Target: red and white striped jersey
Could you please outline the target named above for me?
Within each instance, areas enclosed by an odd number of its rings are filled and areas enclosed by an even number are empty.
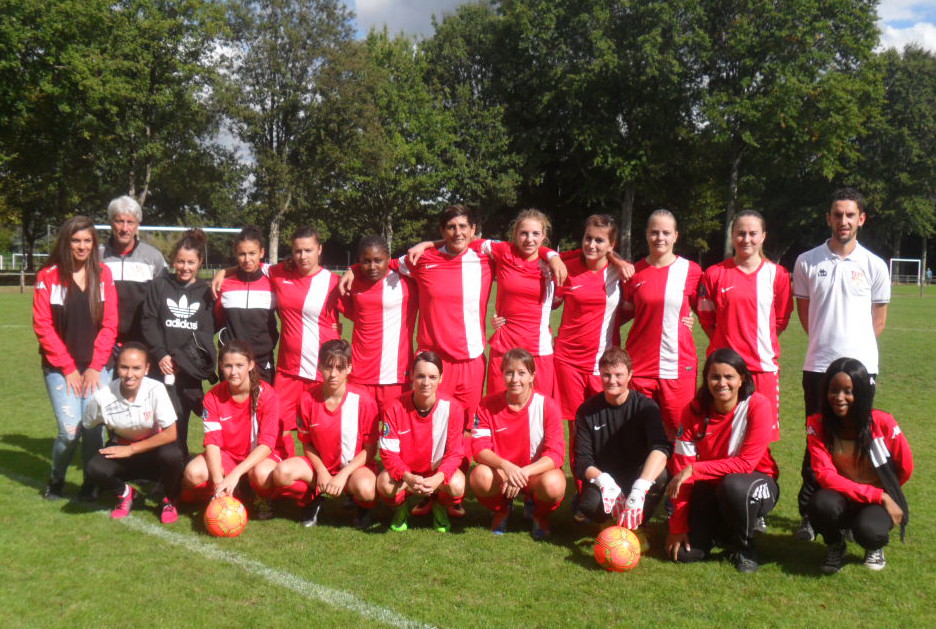
[[[462,361],[474,359],[483,354],[485,322],[493,275],[491,258],[469,248],[454,257],[444,248],[431,248],[425,251],[412,269],[404,256],[392,262],[391,268],[413,278],[417,282],[420,313],[417,336],[417,344],[420,350],[433,350],[447,361]]]
[[[706,331],[712,330],[707,354],[723,347],[730,347],[740,354],[751,371],[769,372],[778,371],[780,349],[778,336],[788,325],[793,306],[789,271],[765,259],[754,273],[746,273],[738,268],[733,259],[730,258],[708,268],[704,271],[698,309],[700,323]]]
[[[514,348],[524,348],[535,356],[553,354],[552,337],[549,325],[554,289],[552,274],[546,259],[540,257],[533,261],[526,261],[513,243],[491,240],[475,240],[470,246],[495,260],[495,275],[498,287],[496,301],[496,315],[506,318],[506,323],[491,335],[490,344],[492,351],[502,354]]]
[[[395,481],[400,481],[406,472],[428,477],[437,472],[442,472],[447,483],[463,458],[463,445],[464,409],[453,400],[439,397],[427,416],[421,416],[413,404],[413,395],[408,392],[390,404],[383,412],[379,441],[381,461],[387,471]]]
[[[500,457],[522,467],[530,464],[544,457],[552,459],[557,469],[563,465],[565,449],[564,428],[560,410],[552,400],[534,391],[523,410],[514,411],[509,408],[504,392],[486,396],[480,404],[472,429],[472,452],[474,457],[487,448]]]
[[[658,268],[651,265],[644,259],[635,264],[635,273],[624,286],[622,308],[625,318],[634,318],[627,338],[625,348],[633,360],[633,376],[672,380],[695,371],[697,356],[691,329],[680,321],[697,308],[698,292],[703,269],[697,264],[679,256],[668,266]]]
[[[306,276],[285,262],[268,268],[281,324],[281,333],[277,363],[277,370],[309,380],[319,380],[317,371],[320,346],[326,341],[340,338],[337,330],[338,314],[338,276],[323,268],[311,276]]]
[[[277,453],[277,443],[282,431],[279,416],[279,401],[273,387],[263,382],[260,383],[261,390],[256,414],[251,412],[251,403],[249,397],[243,402],[239,403],[234,400],[229,389],[229,385],[226,381],[214,386],[204,397],[203,404],[204,446],[215,445],[239,462],[244,460],[259,445],[265,445]]]
[[[322,385],[317,385],[309,392],[304,393],[300,401],[300,409],[297,423],[299,440],[304,444],[310,444],[321,459],[330,474],[334,475],[351,462],[354,457],[368,446],[376,442],[376,435],[378,415],[376,402],[365,394],[349,386],[339,406],[332,411],[328,410],[322,397]]]
[[[568,271],[568,280],[557,291],[557,295],[565,304],[555,346],[555,359],[576,367],[586,373],[598,375],[598,362],[604,351],[612,345],[619,346],[621,318],[619,307],[621,295],[620,276],[617,268],[610,264],[597,271],[589,270],[580,255],[570,260],[564,257]]]
[[[352,371],[349,377],[351,382],[370,385],[388,385],[406,382],[409,369],[413,359],[413,340],[418,302],[417,289],[414,281],[392,270],[382,280],[371,282],[364,278],[356,265],[352,270],[356,275],[348,295],[339,300],[339,310],[354,323],[352,338]]]

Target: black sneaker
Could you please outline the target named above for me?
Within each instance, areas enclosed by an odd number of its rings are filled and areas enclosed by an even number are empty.
[[[794,531],[793,535],[794,539],[801,541],[813,541],[815,538],[815,532],[808,518],[809,517],[804,517],[801,522],[798,528]]]
[[[837,573],[843,566],[846,550],[846,543],[842,542],[838,544],[831,544],[827,545],[827,551],[826,556],[821,566],[821,570],[823,574],[829,575]]]
[[[82,502],[96,502],[98,498],[98,487],[92,482],[87,480],[83,482],[78,495],[78,500]]]
[[[51,501],[58,500],[64,497],[64,480],[58,481],[50,481],[43,491],[41,496],[45,499]]]
[[[356,505],[356,514],[352,523],[354,528],[360,530],[364,530],[368,528],[371,522],[370,515],[371,509],[364,508]]]
[[[300,522],[303,527],[313,527],[317,525],[322,506],[324,501],[323,497],[319,496],[312,501],[308,506],[304,508]]]
[[[754,552],[752,548],[740,551],[736,551],[732,556],[732,560],[738,572],[745,574],[753,573],[759,570],[759,565]]]

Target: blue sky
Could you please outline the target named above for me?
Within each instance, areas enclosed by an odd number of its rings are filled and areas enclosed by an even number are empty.
[[[464,0],[344,0],[356,12],[359,32],[364,33],[373,26],[387,25],[391,33],[402,32],[420,35],[428,35],[432,33],[431,18],[433,14],[440,16],[452,10]],[[901,47],[914,41],[936,54],[936,1],[922,2],[918,0],[881,0],[879,7],[880,20],[879,25],[882,32],[882,47]]]

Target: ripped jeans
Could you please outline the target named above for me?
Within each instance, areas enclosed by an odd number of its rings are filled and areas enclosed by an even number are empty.
[[[89,430],[82,427],[81,422],[85,409],[91,398],[91,393],[86,397],[78,397],[67,389],[65,376],[58,370],[44,369],[44,378],[59,430],[53,444],[50,482],[64,481],[68,466],[72,459],[80,437],[82,443],[83,463],[89,461],[103,446],[103,425]],[[107,386],[112,377],[109,369],[103,369],[100,375],[100,387]]]

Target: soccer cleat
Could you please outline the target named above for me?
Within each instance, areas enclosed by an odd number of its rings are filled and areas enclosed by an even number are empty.
[[[269,500],[260,496],[256,496],[253,502],[253,518],[257,520],[268,520],[274,517],[274,513]]]
[[[731,557],[737,571],[744,574],[749,574],[758,571],[759,565],[754,552],[753,549],[747,549],[743,550],[737,551]]]
[[[528,498],[524,501],[523,518],[529,520],[533,520],[535,509],[535,504],[532,498]]]
[[[364,530],[368,528],[371,522],[370,515],[371,510],[356,505],[356,514],[352,523],[354,528],[360,530]]]
[[[125,493],[117,497],[116,505],[109,516],[113,519],[121,519],[129,515],[132,508],[135,491],[131,486],[125,484]]]
[[[175,523],[178,519],[178,512],[174,502],[168,498],[164,498],[163,500],[160,519],[163,524],[170,524]]]
[[[303,527],[313,527],[317,525],[323,502],[323,497],[319,496],[303,509],[303,511],[300,522]]]
[[[803,517],[799,526],[794,532],[793,535],[794,539],[801,541],[813,541],[815,538],[815,532],[808,518],[809,517]]]
[[[495,535],[502,535],[506,533],[509,516],[509,508],[499,512],[495,512],[490,525],[491,532]]]
[[[98,497],[98,488],[94,483],[86,479],[82,484],[77,499],[82,502],[96,502]]]
[[[395,509],[393,516],[389,525],[390,530],[397,532],[403,532],[408,530],[408,510],[405,503]]]
[[[462,503],[456,503],[454,504],[450,504],[447,509],[448,515],[451,518],[458,519],[462,518],[466,516],[466,512],[464,507]]]
[[[42,497],[47,500],[57,500],[64,497],[64,480],[58,481],[50,481],[43,491],[42,493]]]
[[[866,551],[863,563],[869,569],[873,571],[879,571],[884,569],[886,565],[886,560],[882,548],[880,549]]]
[[[410,513],[412,516],[417,517],[428,515],[432,512],[436,500],[434,496],[429,496],[422,499],[417,505],[413,507]]]
[[[766,533],[768,526],[766,520],[764,516],[760,516],[756,518],[753,530],[753,532],[758,533]]]
[[[573,514],[573,518],[575,522],[580,523],[584,523],[588,521],[588,517],[580,510],[576,510]]]
[[[533,524],[531,533],[534,540],[544,540],[550,536],[550,532],[548,520],[544,519],[542,520],[534,515],[532,519]]]
[[[826,557],[821,565],[821,573],[829,575],[839,572],[843,565],[846,551],[846,543],[842,542],[838,544],[831,544],[827,545]]]
[[[448,514],[448,510],[446,506],[439,503],[440,502],[435,502],[432,507],[433,527],[437,532],[445,533],[451,529],[451,523]]]

